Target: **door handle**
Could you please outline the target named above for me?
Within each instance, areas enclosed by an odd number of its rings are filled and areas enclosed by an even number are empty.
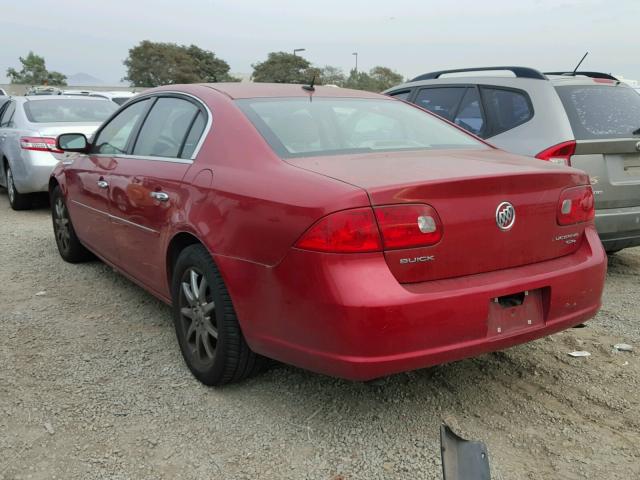
[[[97,182],[97,186],[102,189],[104,189],[108,188],[108,182],[104,180],[98,180]]]
[[[152,191],[151,193],[150,191],[150,196],[155,199],[162,202],[165,202],[169,200],[169,196],[167,193],[160,191]]]

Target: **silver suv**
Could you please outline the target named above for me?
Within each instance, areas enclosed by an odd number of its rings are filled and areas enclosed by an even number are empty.
[[[534,69],[523,67],[487,67],[483,68],[440,71],[418,76],[409,82],[389,89],[384,93],[413,103],[449,120],[504,150],[582,169],[590,175],[596,199],[596,225],[605,249],[610,253],[629,247],[640,245],[640,94],[611,75],[595,72],[552,72],[544,74]]]

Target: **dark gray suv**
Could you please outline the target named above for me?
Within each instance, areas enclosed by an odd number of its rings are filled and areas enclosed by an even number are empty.
[[[384,93],[416,104],[451,121],[502,149],[557,163],[567,164],[586,171],[590,176],[596,200],[596,225],[605,248],[609,254],[627,247],[640,245],[640,94],[611,75],[595,72],[554,72],[545,74],[527,67],[484,67],[475,69],[447,70],[420,75],[409,82],[389,89]]]

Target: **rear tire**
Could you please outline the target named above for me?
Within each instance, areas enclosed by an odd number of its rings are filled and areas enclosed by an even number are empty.
[[[86,249],[79,240],[76,234],[67,209],[65,201],[59,186],[56,186],[51,193],[51,209],[54,234],[59,253],[64,260],[70,263],[78,263],[87,261],[93,259],[93,254]]]
[[[217,386],[240,381],[262,371],[268,365],[268,360],[252,351],[244,338],[230,297],[220,273],[209,253],[202,245],[197,244],[186,247],[177,258],[172,279],[172,296],[174,324],[179,345],[184,359],[192,374],[205,385]]]
[[[30,194],[23,194],[19,193],[15,187],[12,170],[10,166],[6,165],[5,175],[7,186],[7,191],[10,205],[12,209],[17,211],[31,209],[32,205],[32,199]]]

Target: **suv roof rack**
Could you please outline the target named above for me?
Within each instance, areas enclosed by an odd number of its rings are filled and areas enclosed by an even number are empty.
[[[495,71],[505,70],[503,71],[511,71],[517,78],[527,78],[545,80],[547,79],[544,74],[539,71],[532,68],[513,66],[499,66],[495,67],[486,67],[472,68],[456,69],[437,71],[423,74],[416,77],[410,81],[437,79],[444,74],[470,72]]]
[[[573,77],[579,75],[586,76],[592,78],[607,79],[616,81],[620,80],[610,74],[600,72],[588,71],[571,71],[569,72],[545,72],[546,75],[555,75]]]

